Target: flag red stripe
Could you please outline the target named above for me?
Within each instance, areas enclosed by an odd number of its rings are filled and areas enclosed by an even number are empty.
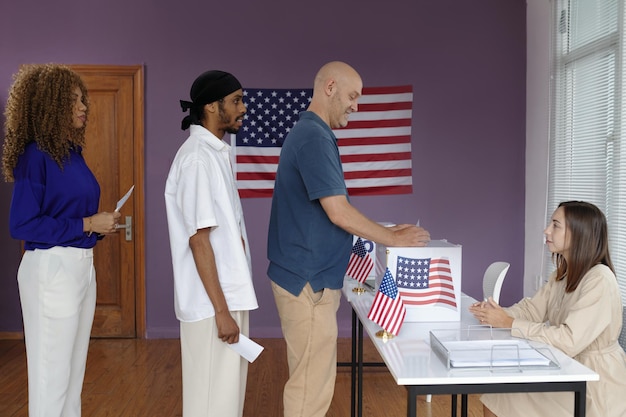
[[[237,180],[275,180],[276,174],[275,172],[256,172],[252,173],[248,172],[240,172],[238,173],[237,174]]]
[[[349,194],[351,196],[363,196],[386,195],[409,194],[413,193],[411,185],[404,185],[402,186],[384,186],[373,188],[348,188]],[[239,194],[241,198],[262,198],[271,197],[273,194],[273,189],[250,189],[239,189]]]
[[[369,254],[362,258],[352,252],[350,259],[348,267],[346,274],[356,280],[362,283],[366,280],[369,274],[373,267],[373,262]]]
[[[362,275],[367,275],[371,269],[367,263],[368,262],[360,262],[356,263],[356,261],[352,266],[349,271],[349,275],[355,277],[353,278],[364,276]]]
[[[348,188],[349,194],[351,196],[361,196],[384,195],[407,194],[411,194],[413,191],[411,185],[404,185],[400,186],[385,186],[365,188]]]
[[[454,289],[454,288],[452,284],[440,283],[432,283],[428,286],[431,288],[443,288],[451,290],[453,293]]]
[[[279,155],[273,156],[251,155],[237,155],[236,160],[238,164],[250,163],[251,164],[278,164],[279,159]]]
[[[385,103],[358,103],[358,112],[375,111],[380,111],[403,110],[412,110],[412,102],[408,101],[403,102]]]
[[[240,189],[238,190],[239,192],[240,198],[253,198],[272,197],[273,193],[273,189]]]
[[[388,331],[394,335],[398,334],[403,323],[406,315],[406,309],[404,305],[399,301],[397,303],[397,309],[400,311],[394,315],[395,319],[395,322],[392,328]]]
[[[438,299],[422,301],[417,301],[405,299],[403,301],[405,305],[425,305],[440,304],[444,304],[449,305],[453,307],[457,307],[457,303],[453,301],[445,299]]]
[[[337,144],[341,152],[341,148],[345,146],[356,146],[379,145],[395,144],[410,143],[412,137],[404,135],[402,136],[388,136],[384,137],[382,136],[378,137],[374,136],[370,137],[342,138],[337,141]]]
[[[390,333],[394,335],[398,334],[406,313],[400,310],[403,307],[398,300],[395,300],[391,307],[390,312],[380,324],[385,329]]]
[[[408,291],[404,289],[399,290],[402,295],[407,298],[421,298],[421,297],[425,298],[429,297],[445,295],[454,298],[455,296],[454,292],[452,287],[452,291],[437,289],[436,288],[432,290],[428,289],[414,291]]]
[[[350,121],[344,129],[356,129],[379,128],[397,127],[406,126],[411,126],[411,119],[407,119],[403,118],[403,119],[376,120],[370,121]]]
[[[411,169],[400,169],[396,170],[390,170],[370,171],[366,171],[366,173],[362,171],[356,172],[347,172],[343,174],[346,180],[350,179],[369,178],[385,178],[389,177],[393,178],[396,177],[404,177],[412,175]]]
[[[391,178],[411,176],[413,171],[410,169],[397,169],[395,170],[363,171],[356,171],[343,173],[346,180],[351,179],[382,178]],[[237,175],[237,180],[274,180],[276,175],[275,172],[239,172]]]
[[[382,313],[386,311],[386,307],[390,304],[392,300],[390,298],[380,293],[377,293],[368,316],[372,321],[378,322],[382,315]]]
[[[404,319],[407,314],[399,297],[394,300],[381,293],[377,293],[373,305],[367,317],[378,324],[390,333],[397,335],[402,325]]]
[[[410,160],[411,156],[409,152],[395,152],[393,153],[364,154],[346,155],[341,156],[342,163],[361,162],[386,161],[399,160]]]

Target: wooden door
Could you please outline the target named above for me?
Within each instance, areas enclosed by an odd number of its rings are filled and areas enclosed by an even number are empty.
[[[97,304],[91,337],[145,337],[144,288],[143,183],[143,79],[141,66],[95,66],[75,65],[71,68],[79,73],[87,86],[90,104],[84,153],[87,164],[97,177],[101,190],[100,211],[114,211],[117,202],[131,186],[135,186],[133,193],[121,210],[120,224],[130,224],[130,230],[120,229],[115,235],[110,235],[98,242],[94,250],[94,259],[97,283]]]

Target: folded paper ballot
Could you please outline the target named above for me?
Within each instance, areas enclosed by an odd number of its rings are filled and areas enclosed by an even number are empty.
[[[244,335],[240,333],[239,338],[239,342],[227,345],[232,349],[243,357],[251,363],[258,357],[264,348]]]
[[[128,200],[134,189],[134,184],[133,184],[124,196],[117,202],[115,210],[117,212],[119,212],[122,207],[126,202]]]
[[[463,367],[489,367],[548,366],[552,363],[548,358],[534,348],[525,340],[511,340],[498,340],[442,341],[442,344],[449,353],[450,366],[458,368]]]

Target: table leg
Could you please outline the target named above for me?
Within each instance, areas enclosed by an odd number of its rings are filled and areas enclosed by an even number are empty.
[[[580,389],[575,391],[575,402],[574,417],[584,417],[586,413],[586,382],[579,383]]]
[[[356,353],[357,347],[357,317],[356,312],[352,308],[352,323],[351,358],[351,417],[356,417],[356,379],[357,357]]]
[[[362,411],[363,389],[363,326],[359,319],[357,320],[358,334],[358,347],[357,351],[358,359],[358,382],[357,395],[358,401],[358,417],[362,417]]]
[[[468,410],[467,412],[468,406],[468,395],[466,394],[462,394],[461,397],[461,416],[463,417],[467,417],[468,415]]]
[[[457,396],[456,394],[452,394],[451,397],[451,417],[457,417]]]
[[[409,386],[407,386],[407,417],[416,417],[417,415],[417,395],[413,387]]]

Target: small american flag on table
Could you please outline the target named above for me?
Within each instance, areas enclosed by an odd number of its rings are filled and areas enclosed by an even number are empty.
[[[367,317],[379,325],[388,332],[396,336],[399,332],[406,315],[406,309],[393,277],[389,269],[387,267],[370,310]]]
[[[365,282],[374,265],[372,258],[365,247],[363,240],[359,237],[358,237],[352,248],[349,263],[346,274],[361,283]]]

